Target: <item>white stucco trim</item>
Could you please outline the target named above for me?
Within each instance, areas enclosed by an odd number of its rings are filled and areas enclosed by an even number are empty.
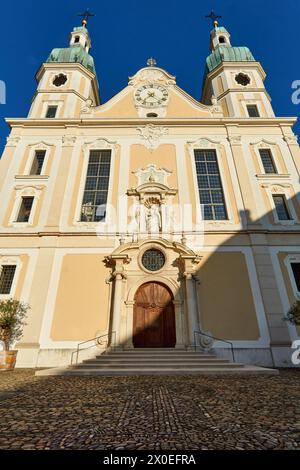
[[[112,195],[114,175],[116,162],[116,141],[110,141],[104,137],[100,137],[90,142],[85,142],[83,145],[83,157],[84,159],[79,189],[77,197],[77,201],[75,215],[73,222],[74,226],[83,227],[94,232],[96,228],[98,233],[104,233],[108,230],[111,230],[111,225],[110,220],[114,221],[114,231],[115,229],[116,221],[114,220],[115,214],[115,212],[112,207]],[[107,206],[105,220],[100,222],[80,222],[81,214],[81,210],[83,197],[87,174],[87,170],[89,161],[90,150],[111,150],[111,158],[108,190],[107,195]]]
[[[8,265],[16,266],[16,269],[14,275],[13,280],[9,294],[0,294],[0,300],[4,300],[12,298],[14,298],[15,293],[22,265],[21,259],[17,256],[0,254],[0,276],[2,271],[3,266]],[[1,252],[2,254],[2,249]]]
[[[230,198],[227,183],[225,179],[225,173],[222,158],[220,145],[224,145],[223,142],[209,139],[202,135],[196,142],[188,142],[188,148],[191,160],[191,163],[194,185],[196,193],[195,195],[196,199],[196,225],[203,223],[211,225],[213,227],[214,224],[233,224],[234,222],[232,212],[232,208],[230,202]],[[215,150],[217,159],[222,187],[225,201],[225,206],[227,214],[227,219],[223,220],[206,220],[202,218],[200,198],[198,185],[196,168],[194,152],[196,150],[207,150],[205,149]]]
[[[9,224],[15,228],[22,228],[31,227],[33,223],[38,202],[39,199],[44,188],[43,186],[31,186],[26,186],[15,187],[16,193],[15,200],[14,204],[13,209],[10,215]],[[18,222],[17,219],[21,206],[23,197],[33,197],[33,202],[30,213],[29,220],[26,222]]]
[[[279,293],[284,310],[286,313],[290,308],[290,303],[287,291],[286,289],[283,275],[278,257],[279,252],[285,252],[290,253],[286,259],[294,253],[299,256],[299,247],[285,246],[281,246],[279,247],[270,247],[271,257],[275,274],[276,281]],[[296,327],[288,322],[287,321],[287,325],[289,332],[291,340],[299,339],[300,337],[297,333]],[[293,288],[292,278],[290,278],[292,286]]]

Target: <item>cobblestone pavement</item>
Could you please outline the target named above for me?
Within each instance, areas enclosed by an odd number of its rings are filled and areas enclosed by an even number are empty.
[[[171,450],[222,449],[300,449],[300,371],[282,371],[279,376],[223,377],[219,376],[140,377],[35,377],[33,370],[18,369],[13,372],[0,372],[0,420],[1,424],[0,449],[142,449]]]

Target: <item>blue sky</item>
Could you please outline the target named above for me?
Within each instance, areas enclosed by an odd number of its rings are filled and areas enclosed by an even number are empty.
[[[53,47],[67,47],[69,34],[73,27],[80,24],[80,18],[76,15],[87,7],[97,15],[90,20],[88,27],[92,38],[92,54],[95,60],[102,102],[106,101],[126,86],[128,77],[144,66],[148,57],[152,55],[156,58],[158,65],[176,76],[178,85],[195,98],[200,99],[205,57],[209,54],[209,34],[212,24],[204,17],[212,8],[224,18],[219,22],[231,32],[232,45],[249,47],[257,60],[261,62],[267,74],[266,86],[271,97],[276,116],[299,116],[300,105],[294,105],[291,100],[291,85],[294,80],[300,80],[299,53],[295,46],[299,38],[297,23],[300,17],[300,2],[296,0],[214,0],[153,0],[149,1],[133,0],[54,0],[46,3],[39,0],[12,0],[1,2],[1,23],[2,37],[0,80],[5,81],[7,94],[5,106],[0,104],[0,152],[10,131],[4,121],[3,117],[22,117],[27,115],[31,99],[36,89],[35,74],[42,62],[46,60]],[[296,125],[295,132],[300,134],[300,124]]]

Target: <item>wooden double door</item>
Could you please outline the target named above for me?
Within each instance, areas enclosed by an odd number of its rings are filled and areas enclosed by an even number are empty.
[[[149,282],[142,285],[136,293],[133,317],[133,344],[135,348],[175,347],[176,341],[175,315],[172,292],[165,286],[157,282]]]

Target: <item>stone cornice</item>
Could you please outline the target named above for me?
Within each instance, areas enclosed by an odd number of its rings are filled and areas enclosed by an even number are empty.
[[[204,118],[157,118],[153,122],[147,118],[143,119],[139,118],[111,118],[59,119],[55,119],[11,118],[6,118],[5,121],[12,127],[31,127],[60,128],[64,129],[72,126],[72,128],[109,126],[114,127],[126,127],[147,125],[154,122],[156,125],[165,125],[177,127],[182,126],[221,126],[231,125],[247,127],[276,126],[284,125],[293,126],[297,121],[297,117],[252,118],[228,118],[206,117]]]
[[[300,234],[300,228],[293,226],[296,229],[291,229],[285,226],[284,228],[280,227],[275,227],[271,230],[263,228],[248,229],[238,230],[205,230],[200,234],[209,235],[229,235],[236,236],[254,234],[276,235],[280,234],[283,235],[296,235]],[[0,232],[0,238],[3,237],[39,238],[46,237],[72,237],[76,236],[81,237],[95,237],[99,238],[99,234],[94,231],[88,232],[81,232],[77,231],[63,232],[56,231],[48,232],[50,231],[40,232],[22,232],[18,230],[14,232]],[[104,237],[113,239],[121,234],[114,232],[109,233],[105,233]],[[186,233],[186,235],[195,235],[195,231],[190,233]],[[107,245],[107,249],[111,247],[111,245]],[[101,245],[102,248],[106,248],[106,246]],[[250,242],[249,246],[252,244]],[[142,240],[146,241],[147,239]]]

